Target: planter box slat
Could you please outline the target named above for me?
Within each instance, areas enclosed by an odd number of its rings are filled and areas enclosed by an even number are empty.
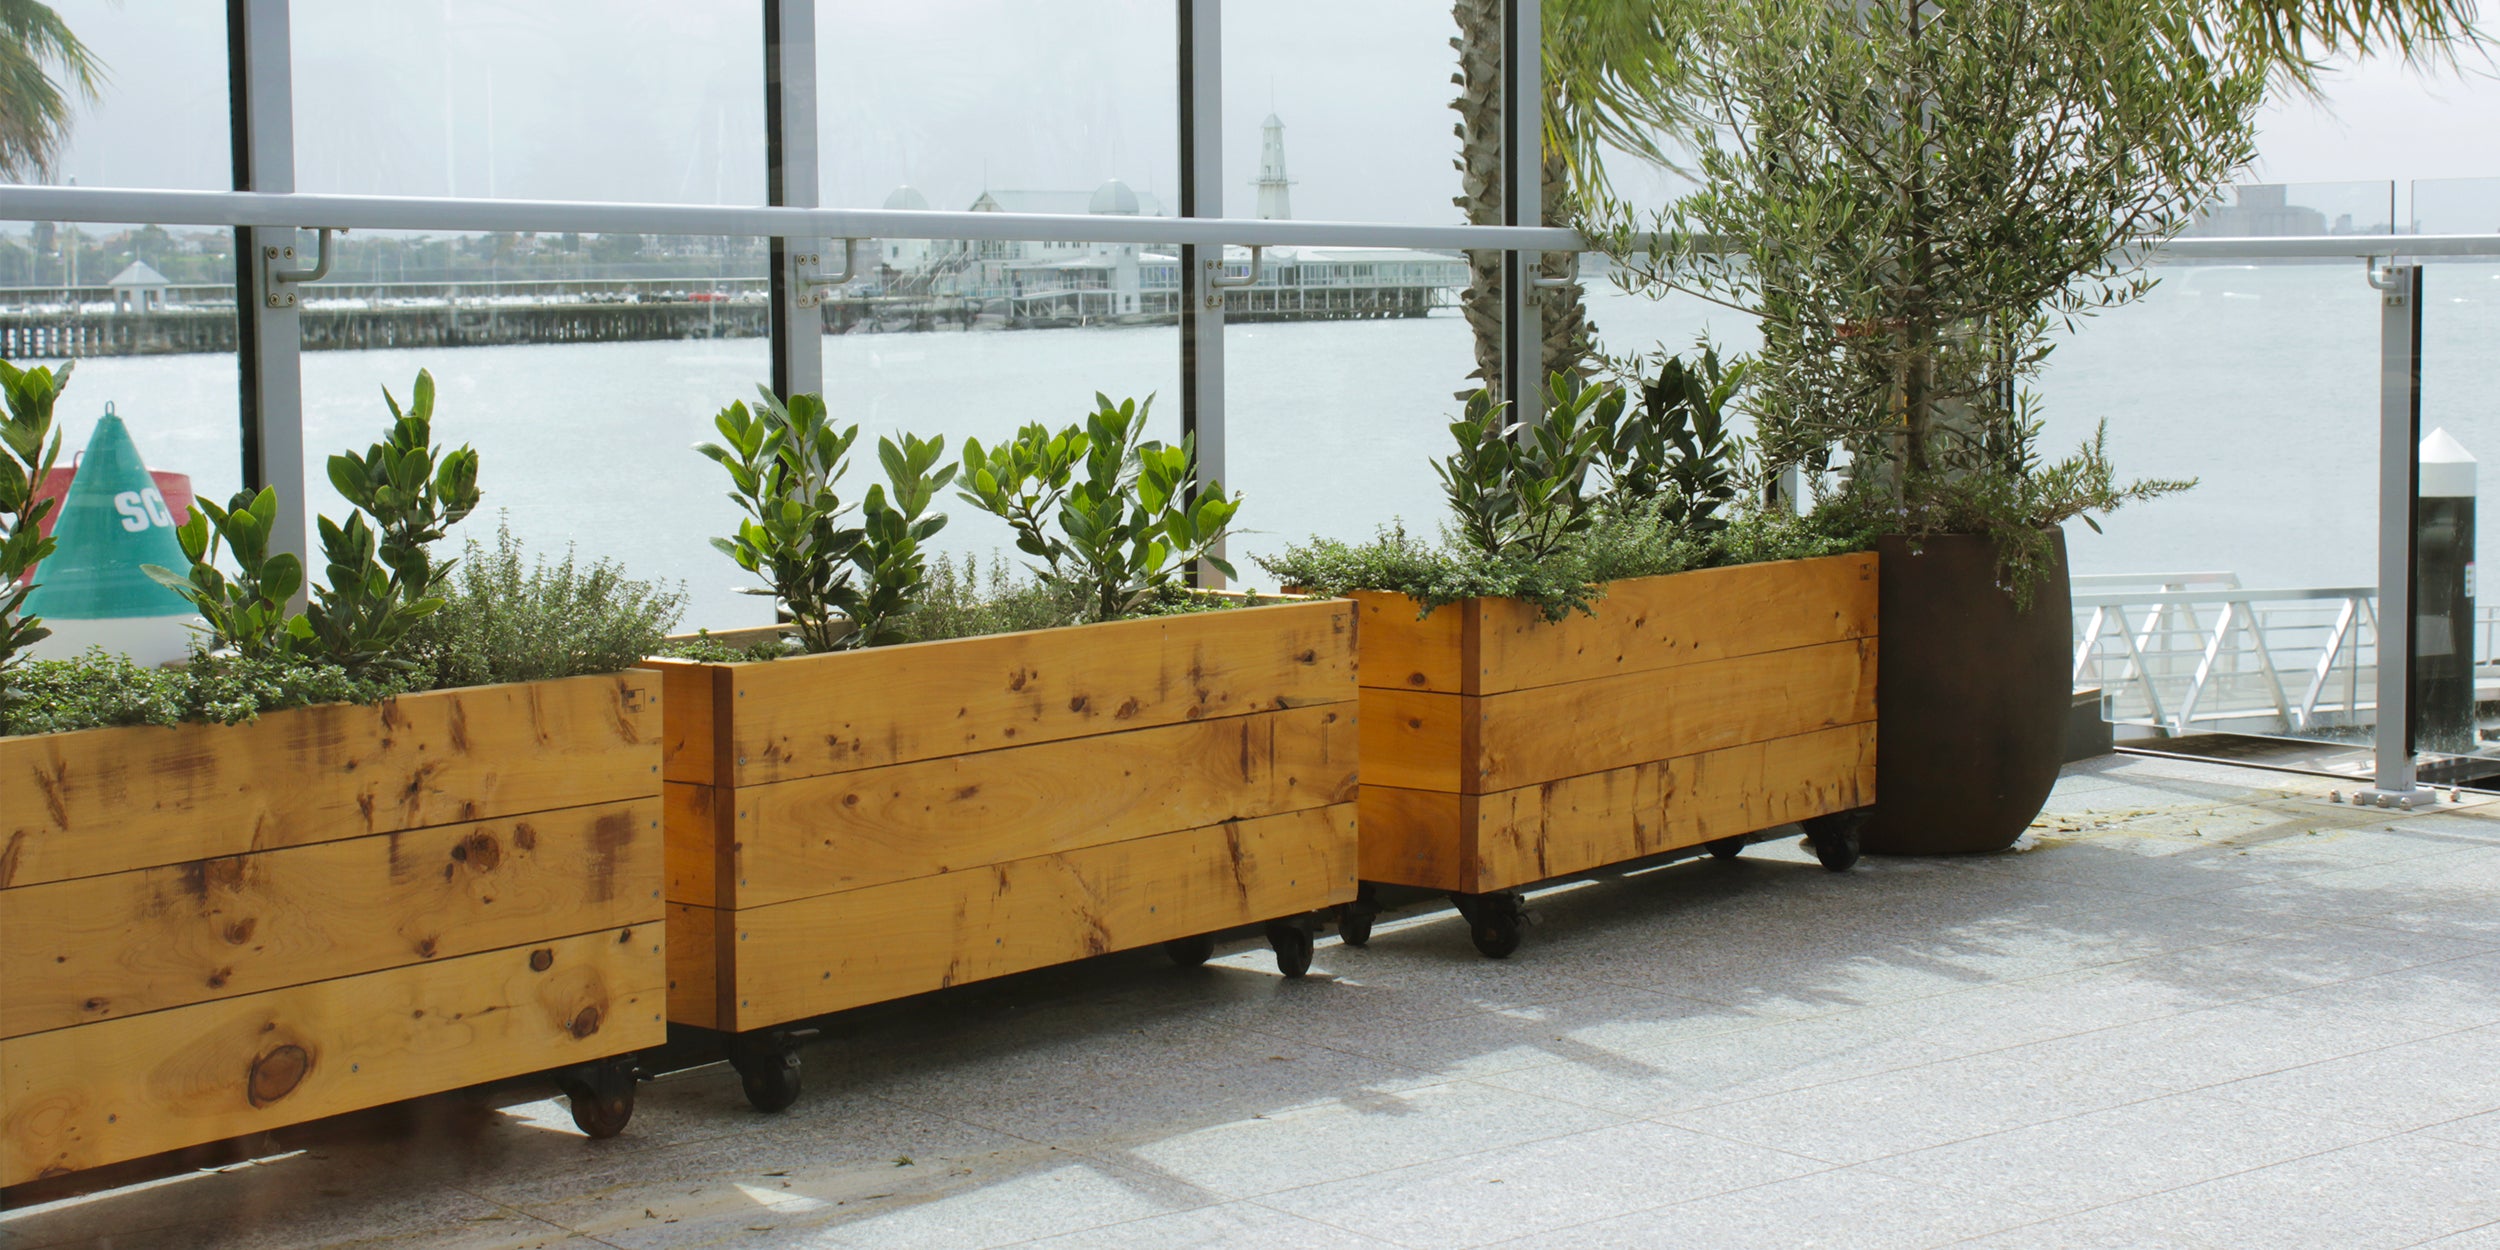
[[[662,718],[648,678],[621,675],[435,692],[391,700],[375,708],[339,705],[294,709],[242,725],[185,725],[0,738],[0,888],[647,795],[656,778],[644,753],[618,748],[658,742]]]
[[[1410,789],[1480,794],[1739,744],[1873,720],[1874,639],[1860,639],[1483,696],[1366,688],[1362,721],[1364,781]]]
[[[0,1146],[0,1185],[279,1127],[474,1083],[485,1070],[504,1075],[587,1061],[626,1050],[659,1033],[663,977],[660,927],[639,925],[278,990],[0,1041],[0,1102],[7,1110]]]
[[[655,661],[668,680],[670,1019],[740,1033],[995,976],[1317,910],[1354,898],[1358,739],[1354,604],[1328,599],[732,665]],[[712,737],[707,743],[678,719],[685,709]]]
[[[710,906],[728,905],[730,900],[720,892],[720,883],[727,879],[719,870],[720,847],[715,798],[724,791],[713,786],[669,781],[664,788],[664,808],[667,833],[666,864],[666,897],[670,902]]]
[[[735,706],[733,723],[717,727],[739,786],[1342,700],[1353,678],[1350,611],[1280,605],[984,637],[976,647],[931,642],[846,653],[838,669],[774,663],[714,666]],[[697,780],[690,760],[669,770],[674,779]],[[682,758],[703,753],[691,738],[675,753]]]
[[[1875,640],[1861,639],[1485,696],[1478,703],[1478,740],[1473,768],[1462,768],[1461,792],[1481,794],[1874,719]]]
[[[1361,696],[1362,776],[1364,784],[1456,793],[1467,788],[1469,763],[1481,756],[1473,741],[1478,699],[1451,693],[1365,687]],[[1365,649],[1378,631],[1363,635]]]
[[[1461,796],[1476,834],[1477,860],[1469,893],[1501,888],[1506,883],[1542,880],[1768,828],[1871,803],[1874,793],[1875,726],[1870,722],[1577,777],[1483,796]]]
[[[686,664],[671,664],[657,667],[662,683],[662,695],[668,710],[664,727],[664,774],[667,781],[711,784],[715,779],[715,747],[714,724],[715,702],[719,696],[716,668]]]
[[[647,884],[662,847],[657,803],[647,799],[298,847],[21,888],[8,894],[0,918],[0,1035],[14,1036],[556,937],[659,921],[661,905]]]
[[[1536,608],[1511,600],[1477,600],[1477,658],[1466,693],[1489,695],[1871,637],[1876,633],[1877,587],[1874,556],[1858,555],[1701,570],[1669,576],[1629,579],[1610,588],[1595,617],[1572,617],[1566,630],[1544,620]]]
[[[988,864],[1006,859],[1124,841],[1151,834],[1352,801],[1357,773],[1352,710],[1338,703],[1226,718],[741,788],[737,793],[735,873],[730,906],[751,907]]]
[[[1511,600],[1462,600],[1417,621],[1415,600],[1392,594],[1360,593],[1365,659],[1362,696],[1362,876],[1367,880],[1481,895],[1873,803],[1878,564],[1872,555],[1848,555],[1630,579],[1611,584],[1591,615],[1546,622],[1533,607]]]
[[[718,992],[719,962],[717,932],[725,917],[733,917],[735,912],[705,905],[670,902],[667,909],[668,1020],[672,1022],[719,1029]]]
[[[735,983],[721,986],[720,1028],[749,1029],[1309,910],[1317,899],[1351,899],[1356,885],[1352,806],[1346,804],[1040,856],[735,912]]]
[[[1472,800],[1451,791],[1411,789],[1371,783],[1368,765],[1358,799],[1361,880],[1471,893],[1477,889],[1469,855],[1473,828],[1466,815]]]
[[[1465,632],[1475,619],[1472,601],[1450,604],[1418,619],[1419,603],[1405,595],[1357,590],[1350,597],[1357,603],[1360,623],[1361,684],[1364,688],[1465,693],[1469,688]]]

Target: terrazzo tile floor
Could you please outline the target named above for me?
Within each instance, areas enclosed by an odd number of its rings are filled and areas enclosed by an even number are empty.
[[[2326,780],[2140,757],[2113,757],[2070,768],[2027,850],[1955,860],[1869,860],[1845,876],[1826,873],[1790,841],[1537,894],[1527,943],[1507,962],[1480,960],[1445,906],[1387,917],[1367,950],[1324,940],[1308,980],[1280,980],[1263,945],[1236,941],[1206,970],[1177,973],[1153,950],[1118,955],[839,1018],[805,1051],[807,1092],[787,1114],[754,1114],[717,1064],[646,1082],[626,1137],[586,1143],[559,1104],[448,1098],[304,1134],[288,1152],[218,1168],[115,1178],[120,1189],[38,1194],[0,1215],[0,1250],[46,1247],[915,1247],[2204,1247],[2500,1247],[2500,803],[2405,815],[2326,803]]]

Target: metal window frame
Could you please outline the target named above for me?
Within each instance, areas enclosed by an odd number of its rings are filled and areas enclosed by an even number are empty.
[[[818,206],[820,195],[815,0],[762,0],[768,205],[806,208]],[[820,273],[818,239],[802,235],[773,235],[768,245],[771,389],[786,400],[794,395],[823,392],[822,314],[813,291]],[[851,275],[846,254],[843,275]]]
[[[1220,484],[1230,479],[1225,398],[1225,295],[1222,287],[1224,243],[1182,242],[1178,259],[1183,299],[1180,317],[1181,432],[1195,450],[1198,481]],[[1221,0],[1176,0],[1179,126],[1180,216],[1184,219],[1221,219],[1224,213]],[[1220,570],[1203,562],[1189,572],[1197,585],[1218,589],[1226,583]],[[1218,559],[1228,558],[1221,547],[1212,553]]]
[[[269,537],[271,550],[295,554],[310,569],[299,306],[277,277],[294,269],[295,223],[275,221],[200,223],[234,225],[241,480],[247,490],[277,486],[282,502]],[[228,0],[228,45],[234,192],[284,197],[295,189],[289,0]],[[325,262],[329,236],[321,236]]]

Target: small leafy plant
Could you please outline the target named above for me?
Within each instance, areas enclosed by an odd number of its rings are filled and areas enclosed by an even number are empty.
[[[478,506],[478,456],[468,446],[437,453],[430,429],[434,387],[430,374],[420,371],[408,411],[384,390],[394,421],[384,440],[361,456],[351,452],[329,458],[330,480],[356,509],[343,525],[324,515],[316,519],[326,573],[304,612],[291,613],[291,600],[306,587],[302,562],[289,553],[268,550],[280,503],[273,488],[238,492],[224,509],[203,500],[175,535],[191,565],[186,575],[150,565],[144,571],[191,602],[209,624],[213,644],[250,659],[293,656],[331,663],[358,677],[414,671],[413,663],[397,652],[411,627],[442,605],[432,592],[449,564],[436,564],[429,547]],[[216,566],[220,546],[233,557],[238,572],[230,579]]]
[[[1025,426],[1013,439],[990,449],[967,439],[962,461],[959,497],[1009,522],[1020,550],[1043,561],[1036,571],[1049,583],[1083,588],[1086,620],[1102,621],[1126,617],[1179,582],[1186,571],[1201,561],[1230,577],[1234,567],[1216,555],[1241,504],[1216,482],[1197,483],[1193,447],[1143,439],[1151,399],[1114,401],[1098,392],[1096,408],[1081,425],[1054,431],[1038,423]]]
[[[1535,606],[1549,622],[1591,611],[1610,581],[1726,564],[1833,554],[1870,545],[1873,531],[1838,507],[1804,519],[1741,503],[1748,445],[1728,431],[1723,415],[1748,376],[1745,362],[1724,363],[1706,345],[1690,364],[1664,352],[1652,358],[1657,377],[1640,380],[1640,404],[1630,405],[1623,387],[1556,374],[1548,382],[1546,420],[1532,428],[1505,421],[1505,409],[1481,391],[1469,399],[1465,418],[1449,426],[1458,448],[1435,464],[1453,513],[1437,546],[1393,525],[1365,544],[1317,538],[1259,562],[1287,588],[1329,595],[1364,589],[1401,592],[1419,601],[1423,613],[1468,597],[1505,597]],[[1615,364],[1627,373],[1640,362]]]
[[[744,591],[773,596],[794,622],[808,651],[833,651],[848,630],[838,602],[850,591],[851,561],[864,536],[859,528],[842,524],[852,509],[835,493],[858,430],[833,424],[821,396],[801,394],[784,402],[765,387],[754,410],[734,402],[714,417],[724,442],[702,444],[696,449],[728,470],[734,487],[729,496],[747,513],[734,536],[713,539],[713,545],[746,570],[764,577],[771,585]]]
[[[143,566],[146,574],[185,597],[208,623],[211,648],[229,648],[249,659],[294,653],[303,639],[293,630],[289,602],[304,585],[303,563],[293,554],[268,550],[280,503],[273,487],[257,491],[238,491],[224,508],[204,499],[196,501],[191,516],[175,533],[190,566],[186,576],[154,565]],[[221,546],[232,558],[238,571],[230,578],[216,564]]]
[[[728,470],[734,487],[729,496],[747,514],[735,535],[712,542],[741,567],[771,583],[746,592],[772,596],[791,618],[808,652],[888,644],[902,639],[891,623],[908,608],[927,577],[923,545],[946,525],[945,515],[927,513],[928,504],[954,479],[955,467],[937,465],[944,454],[943,439],[880,439],[879,456],[889,481],[872,487],[856,509],[837,494],[859,432],[856,425],[836,425],[820,396],[802,394],[785,401],[761,387],[756,408],[734,402],[714,419],[725,442],[701,444],[697,450]]]
[[[1618,388],[1586,385],[1572,375],[1556,373],[1550,381],[1547,419],[1533,427],[1507,421],[1508,407],[1483,390],[1468,398],[1464,417],[1448,426],[1458,448],[1433,464],[1451,508],[1457,532],[1479,555],[1546,559],[1590,525],[1596,503],[1587,488],[1590,470],[1606,449],[1625,402]]]
[[[1736,498],[1744,443],[1727,431],[1724,417],[1728,404],[1745,383],[1747,363],[1722,364],[1715,351],[1704,344],[1694,366],[1663,350],[1652,357],[1657,377],[1640,381],[1640,405],[1623,410],[1600,454],[1613,504],[1620,509],[1647,509],[1672,526],[1696,534],[1713,533],[1728,524],[1722,513]]]
[[[6,415],[0,421],[0,520],[5,523],[5,536],[0,536],[0,715],[5,715],[11,694],[11,679],[26,650],[52,633],[36,618],[25,616],[21,608],[34,586],[28,579],[29,571],[55,549],[53,540],[41,533],[41,524],[57,505],[53,500],[36,501],[35,493],[56,462],[63,440],[53,426],[53,408],[74,367],[66,364],[57,375],[42,366],[23,370],[0,360],[0,391],[5,391]]]

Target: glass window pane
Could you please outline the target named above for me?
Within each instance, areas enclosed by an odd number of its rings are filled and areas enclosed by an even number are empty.
[[[525,5],[479,0],[325,0],[292,6],[298,186],[304,191],[501,198],[754,204],[764,200],[761,6],[752,0],[537,0]]]
[[[0,228],[0,356],[20,367],[74,368],[54,415],[64,441],[62,469],[70,468],[108,408],[120,417],[150,469],[187,475],[193,495],[223,502],[240,486],[240,429],[230,231],[184,227],[9,222]]]
[[[895,4],[867,0],[822,0],[818,6],[822,202],[831,206],[1086,213],[1096,193],[1116,179],[1139,198],[1143,216],[1178,214],[1177,59],[1176,8],[1169,0],[1095,0],[1079,5],[980,0]]]
[[[2188,237],[2270,237],[2393,233],[2396,228],[2395,184],[2390,181],[2242,185],[2225,189],[2216,204],[2207,207],[2183,233]]]
[[[383,387],[405,403],[420,368],[437,379],[436,436],[448,446],[468,442],[481,453],[482,507],[451,536],[490,543],[500,517],[533,553],[559,558],[570,543],[582,557],[618,559],[634,577],[685,583],[691,597],[684,627],[764,624],[771,619],[768,600],[735,594],[741,576],[708,543],[735,528],[737,512],[694,444],[715,438],[711,414],[769,379],[763,242],[707,236],[433,235],[358,232],[344,239],[334,278],[308,291],[304,308],[307,483],[313,510],[343,517],[346,509],[322,469],[328,455],[374,442],[387,426]]]
[[[1447,4],[1347,4],[1326,0],[1262,0],[1224,10],[1224,216],[1289,216],[1296,219],[1456,224],[1468,219],[1453,200],[1462,193],[1452,102],[1462,90],[1450,82],[1460,63],[1450,40],[1460,34]],[[1260,187],[1263,164],[1279,164],[1283,177]],[[1281,146],[1282,163],[1268,160],[1270,146]]]
[[[94,186],[224,190],[232,187],[232,154],[228,84],[226,5],[218,0],[50,0],[55,11],[101,63],[104,77],[96,100],[77,100],[58,168],[42,181]]]
[[[945,438],[948,461],[958,459],[966,437],[994,446],[1030,422],[1057,428],[1082,424],[1097,395],[1152,402],[1148,439],[1177,441],[1181,414],[1176,249],[1161,246],[889,240],[861,258],[862,278],[825,302],[821,346],[827,401],[832,414],[862,427],[845,498],[856,498],[883,476],[874,456],[876,440],[902,431]],[[952,556],[1023,563],[1007,526],[949,493],[936,506],[951,518],[931,546]],[[1272,512],[1272,503],[1253,499],[1243,519]]]

